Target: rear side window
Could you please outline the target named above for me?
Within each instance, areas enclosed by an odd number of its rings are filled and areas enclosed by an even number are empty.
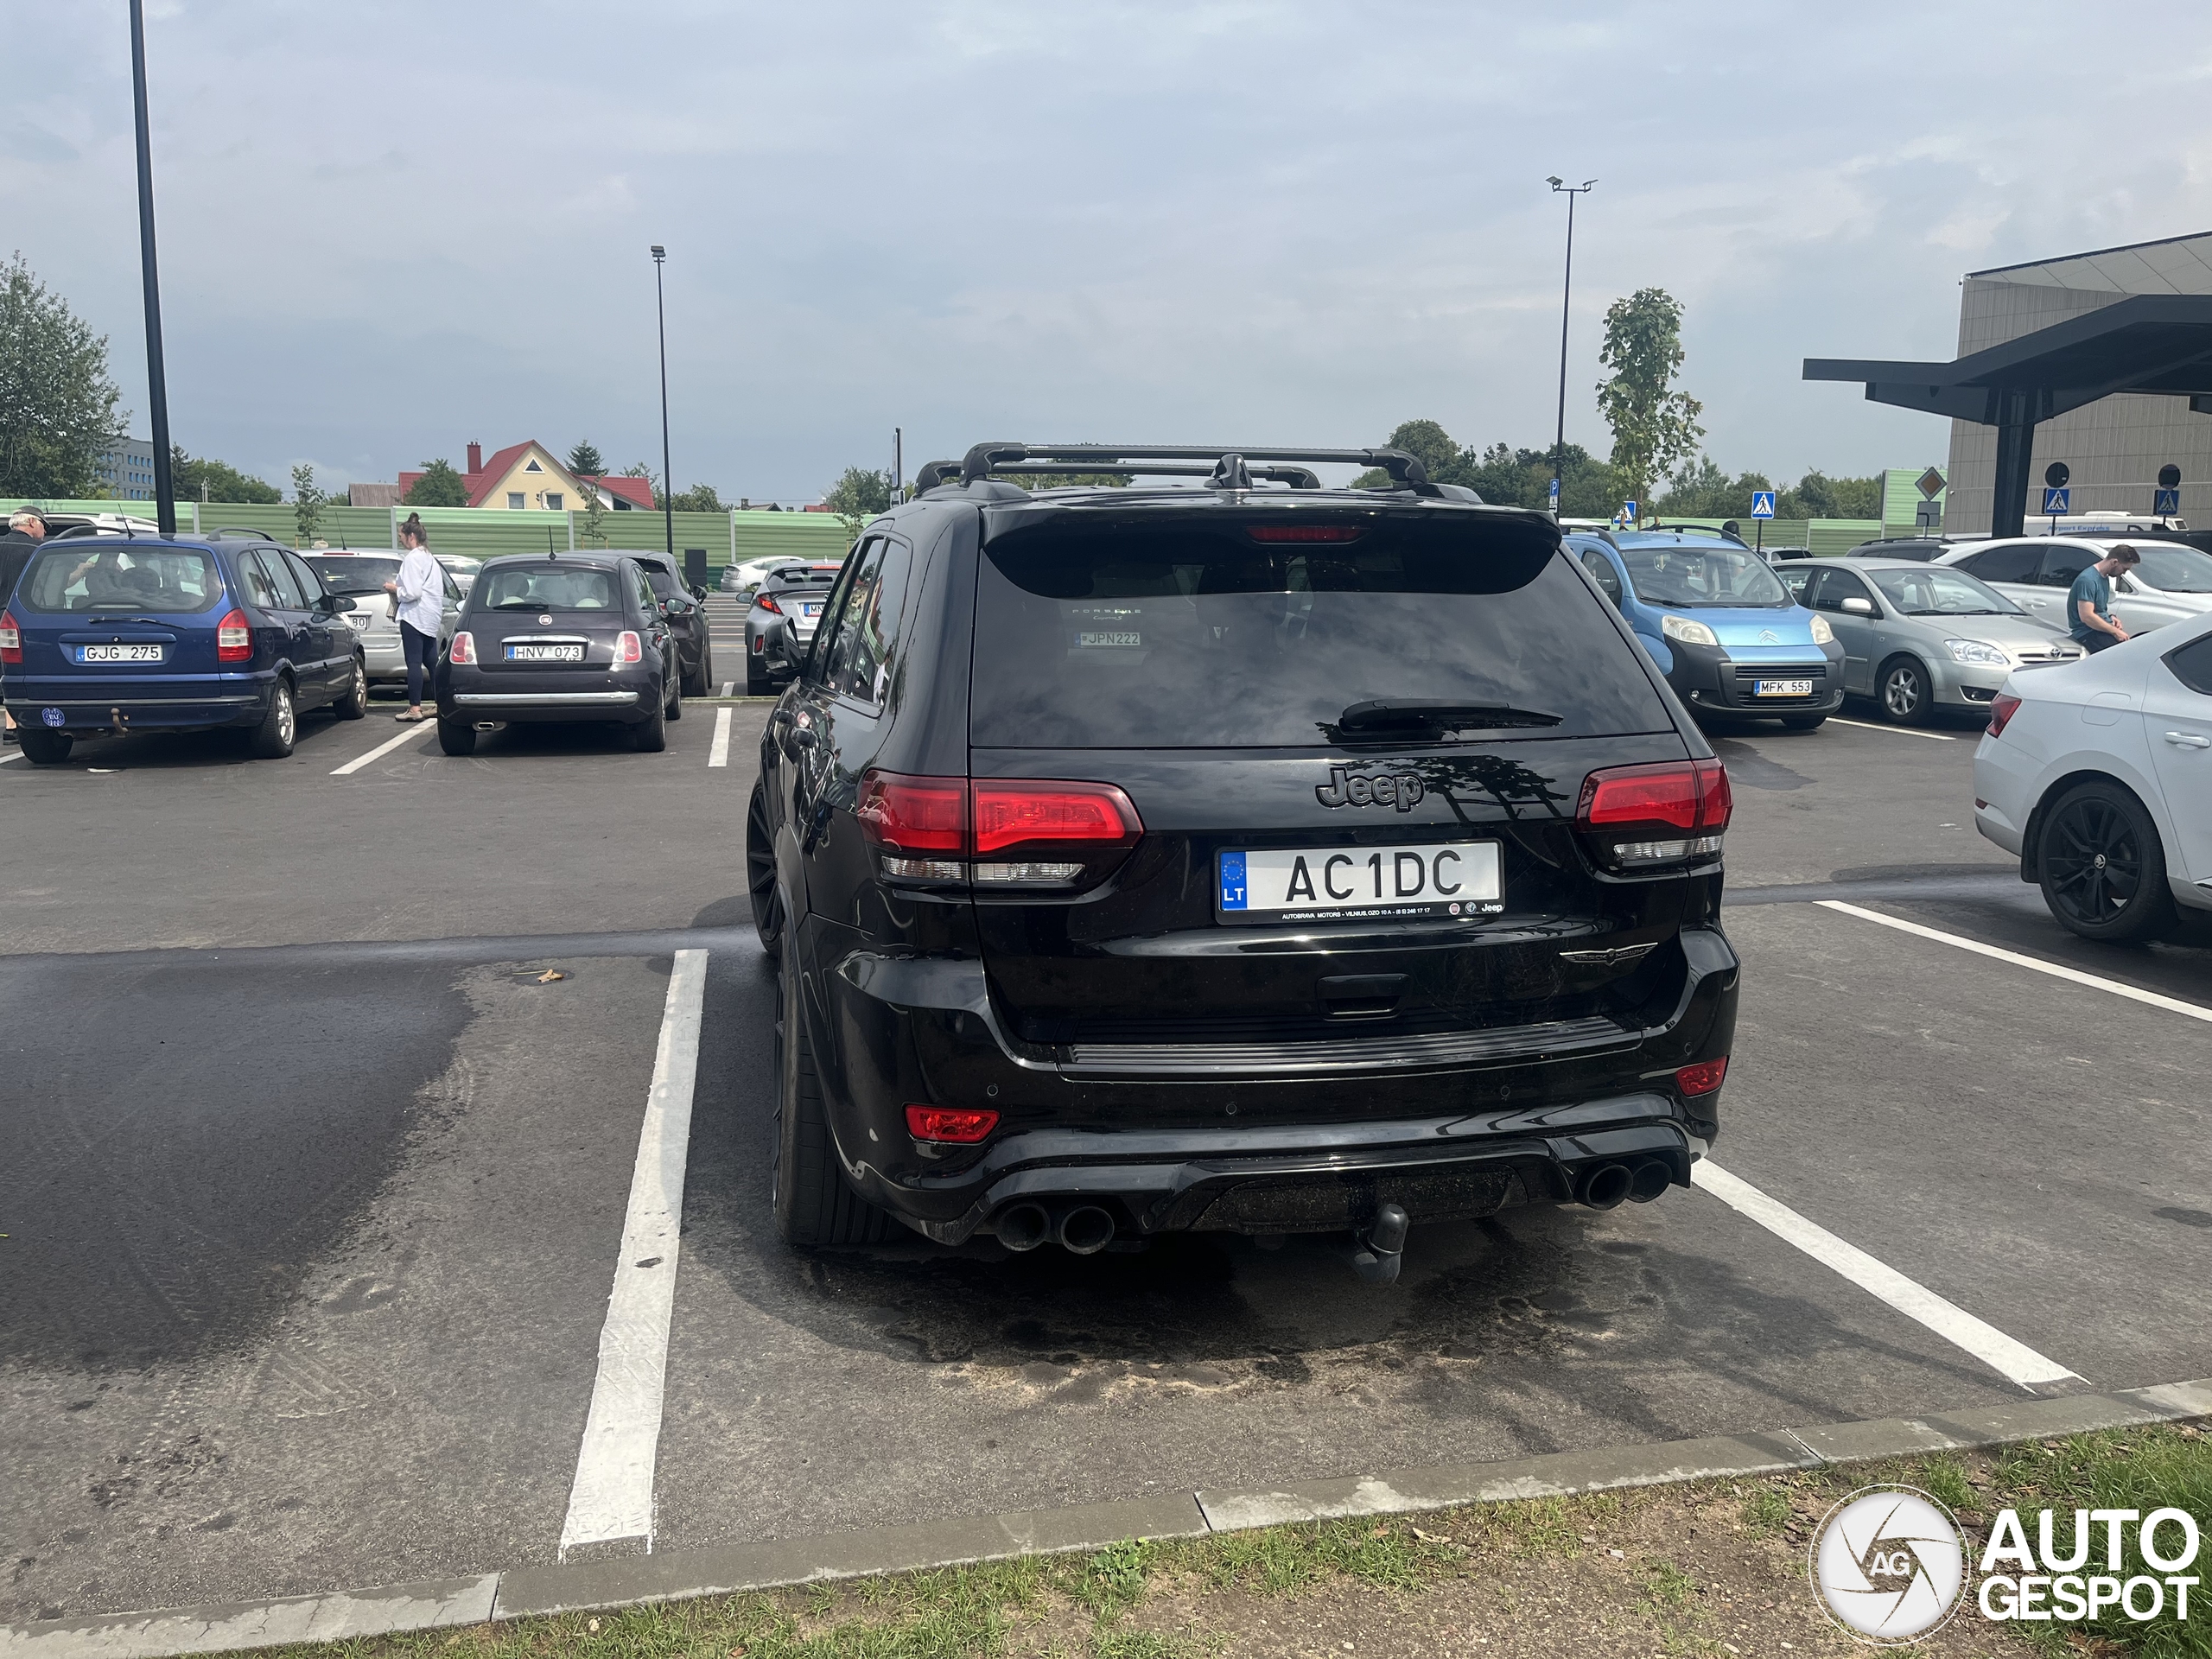
[[[1441,518],[1351,521],[1358,539],[1341,543],[1255,540],[1283,527],[1235,519],[1206,523],[1055,522],[1008,531],[987,543],[980,575],[971,687],[971,741],[979,746],[1088,747],[1323,746],[1349,706],[1375,699],[1494,704],[1559,716],[1558,723],[1485,734],[1566,736],[1669,729],[1667,710],[1601,600],[1573,574],[1548,534],[1532,525]]]
[[[2103,556],[2098,549],[2061,543],[2046,544],[2039,579],[2041,585],[2062,588],[2069,588],[2083,569],[2100,561]]]
[[[194,614],[210,609],[222,594],[222,584],[213,556],[202,550],[171,548],[92,548],[81,542],[43,549],[35,556],[18,588],[16,602],[32,611],[52,613],[128,611]]]
[[[2212,698],[2212,634],[2207,634],[2166,654],[2164,659],[2177,678],[2191,691]]]
[[[264,604],[273,603],[280,608],[303,609],[308,608],[308,598],[293,570],[289,569],[282,553],[275,550],[262,550],[246,556],[258,566],[269,591],[274,594],[274,601],[257,601]]]
[[[1984,582],[2032,583],[2040,559],[2040,550],[2032,543],[2017,543],[1992,547],[1958,563]]]
[[[912,555],[904,544],[881,537],[871,543],[845,593],[823,677],[830,691],[872,706],[881,704],[893,668],[911,570]]]
[[[486,572],[474,586],[471,595],[477,610],[607,610],[620,608],[613,574],[603,569],[549,562],[502,567]]]

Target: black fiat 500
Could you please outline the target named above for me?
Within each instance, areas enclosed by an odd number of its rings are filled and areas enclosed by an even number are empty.
[[[1345,1230],[1363,1273],[1391,1277],[1409,1224],[1484,1216],[1511,1202],[1612,1205],[1681,1187],[1715,1136],[1738,1000],[1738,962],[1719,925],[1727,775],[1612,607],[1542,514],[1484,505],[1399,452],[1219,451],[989,445],[922,472],[918,496],[869,525],[830,594],[810,652],[767,721],[747,839],[759,936],[780,965],[781,1048],[775,1207],[781,1235],[801,1246],[868,1242],[898,1222],[946,1243],[986,1230],[1015,1250],[1050,1242],[1081,1253],[1176,1229],[1266,1235]],[[1388,487],[1325,489],[1266,460],[1387,467]],[[1023,472],[1128,474],[1130,486],[1025,490]],[[1151,461],[1202,482],[1154,486]]]
[[[564,555],[494,559],[486,563],[471,588],[454,635],[434,676],[440,744],[448,756],[471,754],[480,730],[502,721],[612,721],[625,726],[632,747],[647,752],[665,748],[664,721],[681,717],[679,678],[660,605],[638,562],[623,555]]]

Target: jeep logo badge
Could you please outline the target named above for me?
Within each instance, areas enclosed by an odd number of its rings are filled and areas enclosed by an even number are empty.
[[[1425,797],[1426,790],[1418,776],[1387,773],[1378,777],[1349,776],[1345,767],[1332,766],[1329,783],[1315,785],[1316,797],[1323,805],[1333,808],[1342,806],[1394,805],[1400,813],[1408,812]]]

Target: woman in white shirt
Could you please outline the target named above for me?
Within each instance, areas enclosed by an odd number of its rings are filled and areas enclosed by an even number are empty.
[[[407,671],[409,708],[394,718],[400,723],[417,723],[431,718],[422,708],[423,686],[438,651],[442,617],[443,572],[427,548],[427,534],[416,512],[399,526],[400,538],[407,551],[395,581],[384,585],[394,596]]]

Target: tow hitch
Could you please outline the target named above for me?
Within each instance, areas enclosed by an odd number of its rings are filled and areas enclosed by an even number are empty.
[[[1386,1203],[1379,1208],[1374,1222],[1351,1257],[1351,1264],[1361,1280],[1370,1284],[1387,1285],[1396,1281],[1410,1222],[1407,1211],[1396,1203]]]

